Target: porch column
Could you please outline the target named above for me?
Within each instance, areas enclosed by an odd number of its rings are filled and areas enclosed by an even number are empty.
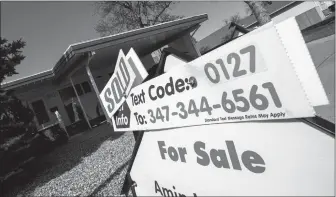
[[[105,116],[107,122],[112,125],[112,123],[109,116],[108,116],[103,104],[101,100],[99,94],[100,96],[100,93],[96,84],[93,76],[89,67],[89,65],[90,61],[95,53],[94,52],[90,52],[86,65],[85,65],[88,76],[90,80],[92,86],[95,92],[101,108]]]
[[[87,116],[87,114],[83,106],[77,91],[74,84],[72,80],[72,79],[71,75],[69,78],[75,93],[78,100],[81,108],[84,114],[85,119],[88,124],[90,129],[92,129],[92,127]]]

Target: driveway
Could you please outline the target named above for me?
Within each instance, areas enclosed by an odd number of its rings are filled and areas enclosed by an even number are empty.
[[[134,140],[133,133],[113,133],[112,128],[105,124],[90,130],[84,132],[72,137],[68,143],[62,146],[45,156],[35,161],[33,171],[22,174],[21,177],[16,177],[12,184],[17,186],[6,192],[4,196],[98,196],[119,196],[124,180],[128,165],[134,145]]]

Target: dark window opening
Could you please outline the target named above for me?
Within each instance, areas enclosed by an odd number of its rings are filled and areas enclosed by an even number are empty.
[[[59,92],[62,99],[64,101],[68,100],[74,97],[76,97],[76,95],[72,86],[65,88],[60,90]]]
[[[80,84],[76,84],[75,86],[77,93],[79,96],[83,95],[83,92],[81,87]]]
[[[47,112],[43,101],[42,100],[38,100],[31,103],[31,104],[36,117],[38,122],[40,125],[45,123],[49,122],[49,117]]]
[[[73,123],[75,122],[75,113],[74,109],[75,111],[74,107],[75,107],[78,114],[78,118],[82,120],[84,120],[84,114],[81,108],[79,108],[81,107],[77,105],[73,105],[73,103],[69,103],[69,104],[65,106],[65,108],[67,112],[69,118],[72,124]]]
[[[65,101],[66,101],[76,97],[76,94],[74,89],[73,86],[69,86],[69,87],[64,88],[60,90],[59,91],[60,96],[64,102]],[[91,92],[91,88],[89,83],[88,82],[85,82],[77,84],[74,86],[78,95],[79,96],[80,96],[87,93]]]
[[[88,93],[92,91],[91,90],[90,84],[86,81],[87,82],[84,82],[81,84],[83,88],[84,92],[84,93]]]

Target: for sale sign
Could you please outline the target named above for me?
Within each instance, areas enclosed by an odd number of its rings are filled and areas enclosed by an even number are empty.
[[[136,182],[135,190],[138,196],[334,196],[334,138],[307,124],[296,120],[284,120],[282,121],[233,123],[196,126],[165,130],[158,132],[145,132],[131,171],[132,180]]]
[[[276,25],[271,24],[235,40],[193,61],[181,66],[174,67],[167,73],[151,80],[132,89],[126,101],[131,111],[129,128],[115,128],[116,131],[149,130],[207,124],[230,122],[311,117],[315,115],[313,106],[327,103],[325,94],[315,68],[310,57],[306,46],[294,18],[283,25]],[[294,33],[294,37],[300,35],[298,41],[288,42],[290,38],[283,33],[285,29]],[[308,77],[316,83],[310,87]],[[306,69],[302,70],[301,61],[305,62]],[[319,91],[320,95],[311,94],[314,91]],[[301,52],[296,54],[296,50]]]
[[[112,117],[118,109],[120,109],[116,116],[121,116],[122,117],[126,116],[127,111],[118,108],[123,104],[127,97],[132,87],[133,87],[139,84],[146,78],[148,74],[142,63],[137,55],[132,47],[126,57],[121,49],[120,49],[115,68],[115,71],[105,86],[103,90],[100,94],[100,98],[109,116],[112,120],[113,125],[116,125],[115,118]],[[121,122],[123,129],[126,125],[130,125],[128,119],[125,125],[125,121]],[[127,107],[124,108],[127,109]]]

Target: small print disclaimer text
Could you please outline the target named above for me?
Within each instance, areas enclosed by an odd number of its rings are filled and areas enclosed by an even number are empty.
[[[228,121],[238,121],[236,120],[243,121],[248,121],[258,119],[274,119],[281,118],[285,117],[286,113],[280,112],[278,113],[268,113],[270,114],[264,113],[256,114],[240,116],[229,116],[206,119],[205,118],[205,122],[211,122]]]

